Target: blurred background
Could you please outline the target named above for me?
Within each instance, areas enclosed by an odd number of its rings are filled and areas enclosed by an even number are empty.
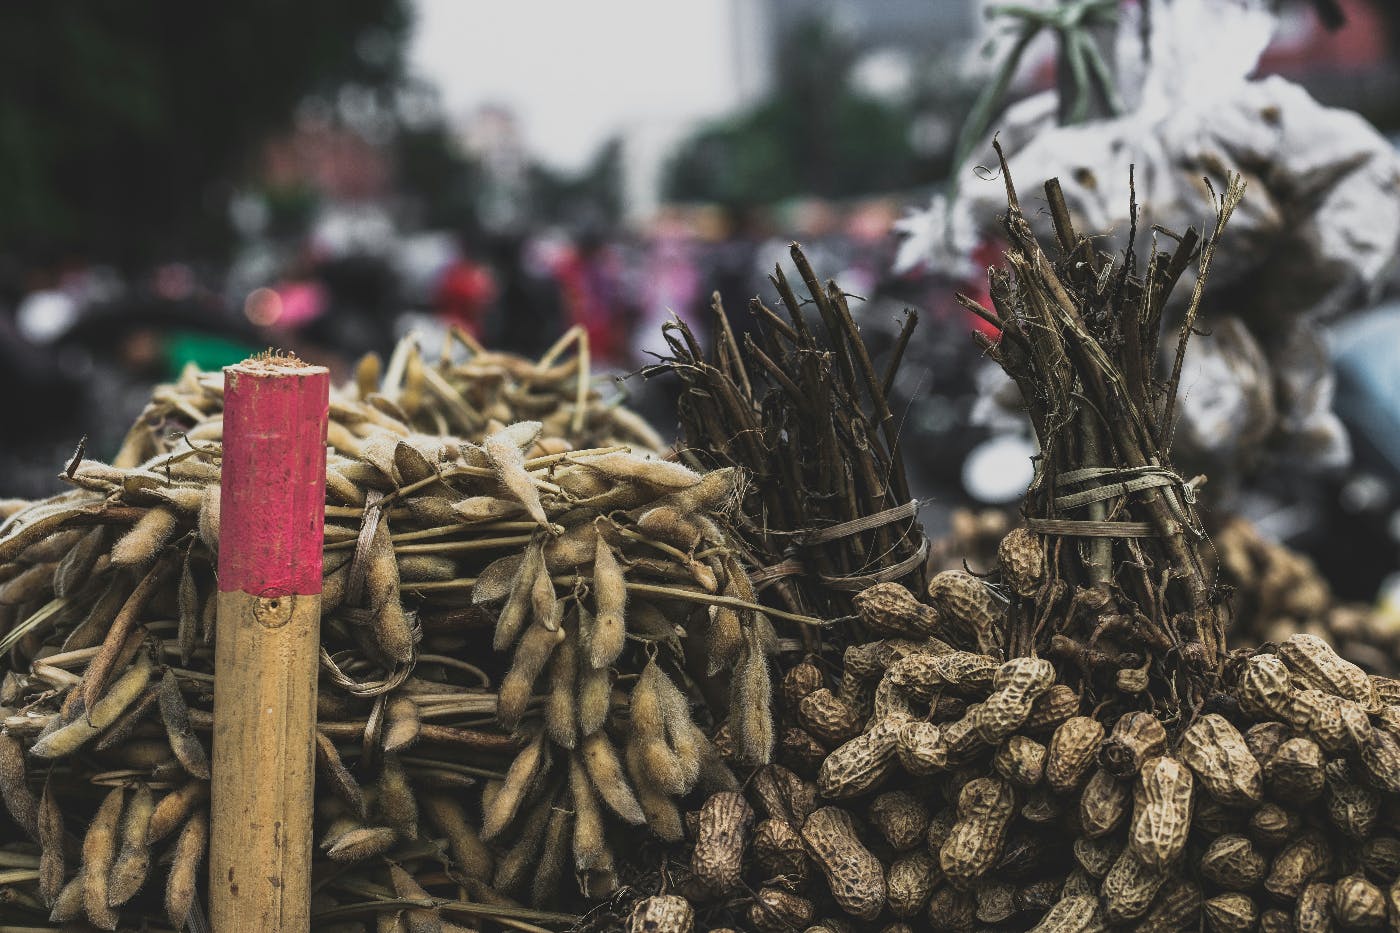
[[[920,330],[902,378],[905,447],[935,529],[961,507],[1006,506],[1025,488],[1031,447],[967,333],[980,324],[952,301],[954,291],[983,292],[996,241],[984,217],[947,208],[990,157],[984,143],[999,129],[1010,150],[1063,153],[1087,211],[1099,184],[1072,156],[1098,124],[1113,151],[1126,114],[1145,112],[1153,67],[1166,95],[1189,92],[1161,76],[1201,77],[1190,62],[1152,58],[1152,33],[1230,33],[1214,17],[1243,16],[1261,29],[1259,47],[1230,51],[1249,89],[1196,80],[1194,107],[1211,120],[1251,94],[1275,95],[1232,124],[1252,147],[1216,146],[1224,160],[1256,176],[1279,230],[1331,198],[1350,230],[1375,228],[1380,243],[1343,242],[1338,260],[1326,232],[1246,239],[1255,255],[1347,271],[1348,288],[1313,295],[1282,322],[1239,308],[1243,336],[1204,355],[1197,395],[1215,427],[1195,440],[1213,483],[1266,532],[1312,553],[1344,596],[1369,600],[1395,565],[1400,523],[1400,344],[1389,205],[1400,198],[1400,175],[1391,169],[1400,135],[1400,5],[1384,0],[1253,3],[1237,0],[1051,0],[1002,7],[971,0],[710,0],[689,3],[430,0],[248,0],[235,6],[80,0],[0,7],[0,382],[0,491],[29,497],[58,490],[57,472],[84,435],[90,456],[109,457],[154,385],[190,362],[212,369],[273,345],[344,373],[363,352],[387,352],[402,335],[461,326],[496,348],[537,354],[571,324],[586,328],[599,371],[626,376],[661,350],[660,324],[674,313],[706,331],[711,292],[719,291],[737,331],[749,327],[746,303],[797,239],[819,270],[859,297],[862,326],[875,344],[893,337],[903,307],[921,312]],[[1278,424],[1243,452],[1220,444],[1252,420],[1246,358]],[[670,435],[667,389],[631,378],[621,388]],[[1202,136],[1178,115],[1148,123],[1166,142]],[[1171,183],[1150,191],[1137,192],[1170,217]],[[1194,224],[1209,219],[1208,200],[1185,210]],[[1038,185],[1040,164],[1019,170],[1023,187]],[[1193,179],[1214,170],[1204,158],[1182,170]],[[1249,133],[1282,126],[1267,145]],[[1310,143],[1283,146],[1284,130]]]

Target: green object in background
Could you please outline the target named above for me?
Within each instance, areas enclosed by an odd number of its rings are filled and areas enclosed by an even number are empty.
[[[1118,0],[1058,0],[1047,8],[1015,4],[988,6],[985,12],[989,18],[1000,18],[1016,26],[1016,37],[997,69],[992,81],[986,85],[967,116],[956,143],[953,164],[958,167],[964,164],[989,128],[1032,41],[1046,28],[1057,35],[1060,59],[1068,66],[1060,80],[1061,123],[1080,124],[1088,119],[1092,95],[1100,94],[1111,116],[1125,111],[1112,74],[1090,32],[1093,27],[1116,23]]]
[[[217,372],[225,366],[241,362],[258,351],[260,347],[218,335],[198,332],[178,331],[169,335],[165,341],[163,351],[168,371],[167,378],[176,379],[187,364],[193,363],[202,370]]]

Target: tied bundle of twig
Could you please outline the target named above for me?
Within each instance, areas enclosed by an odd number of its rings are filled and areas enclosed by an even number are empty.
[[[917,317],[910,311],[889,364],[878,373],[849,308],[847,294],[832,280],[823,285],[796,243],[790,252],[810,298],[801,301],[779,266],[769,278],[780,296],[785,318],[754,297],[750,304],[756,327],[739,343],[716,293],[713,304],[716,338],[708,357],[687,325],[676,320],[664,328],[672,354],[644,374],[674,373],[685,386],[678,410],[688,457],[705,468],[741,467],[750,480],[736,530],[759,569],[754,582],[773,591],[792,610],[830,618],[852,614],[852,595],[876,583],[897,581],[921,589],[928,544],[917,518],[917,503],[911,499],[899,448],[898,425],[886,398]]]
[[[1201,558],[1205,539],[1193,506],[1193,485],[1172,472],[1169,454],[1182,364],[1216,243],[1245,188],[1239,176],[1231,176],[1219,201],[1214,233],[1200,252],[1198,279],[1181,324],[1174,364],[1166,380],[1157,377],[1158,338],[1167,297],[1196,254],[1199,237],[1193,229],[1175,237],[1176,249],[1159,251],[1155,237],[1143,272],[1131,245],[1122,260],[1100,252],[1075,231],[1057,181],[1045,185],[1059,255],[1053,260],[1039,244],[1023,212],[1003,158],[1001,164],[1007,191],[1008,268],[990,273],[992,311],[961,295],[960,302],[1001,329],[1000,340],[982,339],[983,345],[1020,388],[1042,450],[1025,506],[1031,543],[1045,547],[1048,571],[1035,591],[1013,601],[1005,635],[1011,655],[1045,652],[1076,666],[1092,696],[1155,708],[1165,721],[1185,724],[1202,704],[1224,661],[1224,608]]]

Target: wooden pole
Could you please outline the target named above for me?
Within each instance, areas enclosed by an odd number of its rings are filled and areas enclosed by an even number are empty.
[[[329,371],[291,358],[255,358],[225,369],[225,401],[220,528],[211,808],[210,881],[211,920],[214,933],[286,933],[309,930],[315,712],[316,708]]]

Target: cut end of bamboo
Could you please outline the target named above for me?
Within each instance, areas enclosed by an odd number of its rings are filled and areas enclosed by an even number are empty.
[[[225,368],[226,372],[230,370],[241,371],[258,374],[304,373],[308,371],[323,370],[323,367],[302,360],[292,351],[286,351],[274,348],[269,348],[246,359],[241,363]]]
[[[277,357],[264,354],[225,369],[225,432],[220,513],[219,579],[221,591],[239,590],[262,596],[320,593],[320,558],[325,489],[325,451],[329,396],[329,372],[325,367],[308,364],[293,357]]]

